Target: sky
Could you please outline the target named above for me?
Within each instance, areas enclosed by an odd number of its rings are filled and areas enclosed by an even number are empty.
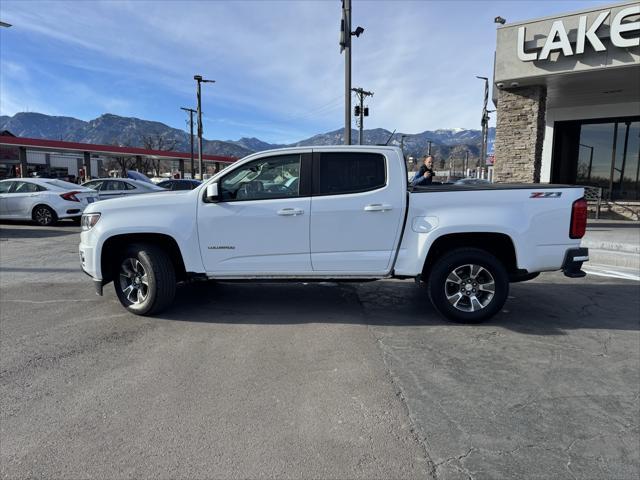
[[[290,143],[344,126],[344,57],[338,49],[341,0],[256,0],[180,1],[158,0],[61,1],[1,0],[0,19],[13,27],[0,29],[0,115],[29,111],[91,120],[106,112],[162,122],[185,130],[187,114],[179,107],[196,107],[194,73],[215,80],[215,84],[203,84],[202,102],[204,137],[223,140],[254,137],[273,143]],[[444,128],[479,128],[484,87],[476,75],[491,77],[496,34],[495,16],[499,15],[512,22],[574,11],[611,2],[578,0],[488,2],[484,1],[378,0],[353,0],[352,28],[361,25],[366,32],[353,40],[352,85],[375,92],[367,101],[371,114],[365,121],[365,128],[384,128],[410,134]]]

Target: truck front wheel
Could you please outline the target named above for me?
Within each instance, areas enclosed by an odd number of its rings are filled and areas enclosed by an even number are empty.
[[[464,323],[478,323],[490,318],[501,310],[507,298],[509,289],[509,278],[505,267],[497,258],[487,251],[473,248],[460,248],[451,251],[435,262],[428,279],[428,290],[431,301],[435,308],[444,316],[452,321]]]
[[[138,315],[151,315],[159,313],[168,307],[174,299],[176,288],[176,280],[174,267],[169,257],[162,249],[150,244],[135,244],[127,247],[119,258],[118,263],[118,271],[114,279],[115,291],[122,305],[129,311]]]

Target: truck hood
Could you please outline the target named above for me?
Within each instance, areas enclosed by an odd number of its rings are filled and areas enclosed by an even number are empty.
[[[175,191],[157,192],[133,195],[111,199],[103,200],[89,204],[83,213],[107,212],[127,210],[128,211],[138,211],[142,209],[146,209],[160,211],[164,209],[170,209],[190,203],[195,203],[195,198],[198,194],[198,189],[190,191]]]

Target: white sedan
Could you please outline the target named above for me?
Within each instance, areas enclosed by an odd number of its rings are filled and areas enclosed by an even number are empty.
[[[57,220],[67,218],[79,220],[84,209],[88,204],[98,200],[98,196],[94,190],[71,183],[56,179],[30,178],[17,178],[0,181],[0,219],[25,220],[32,220],[41,225],[46,226],[54,224]]]

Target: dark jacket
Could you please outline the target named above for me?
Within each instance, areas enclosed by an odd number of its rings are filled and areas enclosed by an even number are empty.
[[[427,185],[431,184],[433,180],[434,173],[433,169],[429,169],[424,165],[422,165],[419,170],[414,177],[412,181],[412,186],[416,186]],[[424,177],[424,174],[428,171],[432,174],[428,177]]]

